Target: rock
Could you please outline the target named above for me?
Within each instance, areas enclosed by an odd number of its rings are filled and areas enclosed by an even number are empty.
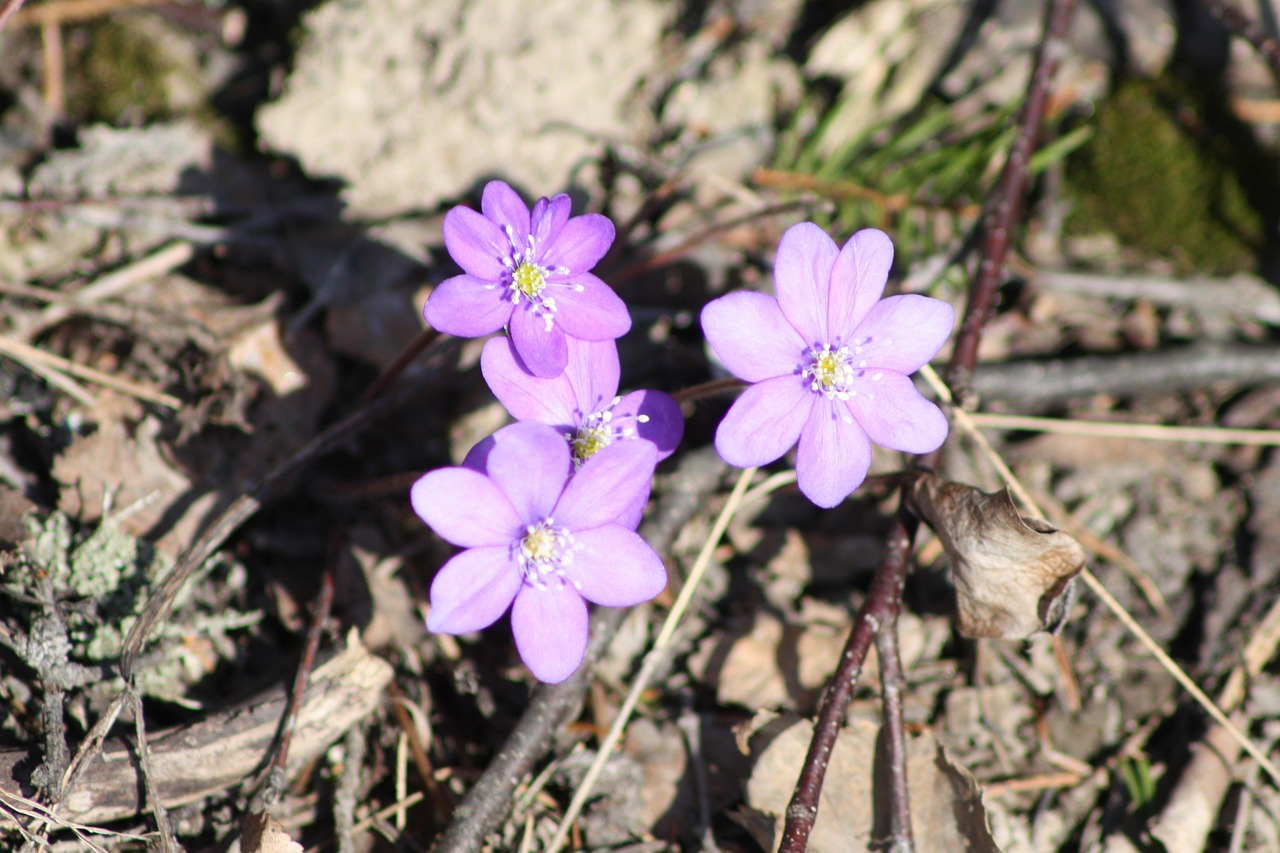
[[[547,0],[516,15],[504,0],[331,0],[304,19],[305,38],[282,97],[259,112],[257,126],[266,147],[295,155],[313,176],[334,176],[346,182],[345,198],[358,213],[389,212],[432,207],[465,194],[483,176],[502,177],[529,196],[550,195],[570,185],[580,164],[600,154],[607,139],[632,137],[627,100],[655,57],[669,7],[654,0]]]

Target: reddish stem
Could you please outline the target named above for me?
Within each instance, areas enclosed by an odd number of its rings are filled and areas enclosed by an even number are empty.
[[[807,841],[816,821],[819,799],[827,767],[848,706],[860,677],[867,652],[876,633],[895,621],[907,569],[915,521],[908,518],[909,530],[901,515],[894,521],[889,537],[889,549],[875,576],[847,641],[837,669],[823,697],[810,746],[786,815],[786,823],[779,853],[799,853],[807,849]],[[905,784],[905,769],[901,775]]]
[[[888,779],[891,841],[895,850],[911,850],[910,814],[906,770],[906,743],[900,699],[904,681],[897,652],[896,620],[917,523],[903,511],[890,529],[886,552],[855,623],[838,668],[824,697],[808,754],[788,810],[780,853],[803,853],[816,819],[818,801],[826,768],[873,635],[880,634],[882,687],[885,715],[882,737],[889,766]],[[1029,164],[1039,138],[1041,123],[1075,0],[1049,0],[1045,25],[1020,119],[1021,132],[1010,151],[983,223],[982,259],[970,288],[969,298],[947,375],[953,386],[967,387],[973,374],[982,332],[993,312],[1015,222],[1021,212],[1030,181]],[[940,450],[919,459],[916,465],[932,471],[936,466]]]
[[[264,804],[268,809],[282,792],[278,789],[284,784],[288,753],[292,735],[296,727],[307,685],[325,628],[330,616],[334,594],[334,576],[342,548],[343,537],[335,533],[330,540],[329,552],[321,579],[321,585],[314,604],[312,622],[308,633],[306,646],[299,664],[283,726],[268,774],[264,794]]]
[[[1021,132],[1011,148],[983,221],[982,259],[970,289],[969,298],[953,352],[947,378],[954,391],[963,393],[970,385],[983,329],[992,317],[1014,226],[1020,215],[1030,181],[1029,162],[1039,141],[1041,125],[1050,92],[1050,84],[1056,71],[1071,14],[1074,10],[1075,0],[1051,0],[1027,95],[1020,118]]]

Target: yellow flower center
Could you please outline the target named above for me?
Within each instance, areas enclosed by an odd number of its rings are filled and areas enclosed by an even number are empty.
[[[533,299],[539,296],[546,287],[546,280],[547,270],[541,266],[530,261],[524,261],[516,269],[513,274],[513,286],[527,297]]]
[[[802,377],[810,380],[810,389],[831,399],[847,400],[852,393],[850,386],[855,376],[855,367],[852,363],[852,355],[847,347],[843,346],[833,351],[830,344],[824,344],[821,350],[814,347],[808,353],[808,363],[801,372]]]
[[[568,530],[555,524],[551,517],[525,527],[525,533],[517,542],[515,548],[515,559],[526,583],[544,590],[550,578],[555,577],[571,582],[565,575],[565,568],[572,564],[574,554],[580,547]]]
[[[541,526],[531,528],[521,542],[521,551],[527,560],[541,562],[553,560],[556,556],[558,551],[557,537],[549,528]]]
[[[600,450],[612,443],[611,429],[606,425],[598,425],[596,426],[584,426],[578,429],[571,442],[575,463],[579,465],[587,460]]]
[[[637,433],[636,427],[631,423],[642,424],[648,423],[649,415],[625,415],[615,421],[613,410],[623,399],[619,396],[614,398],[605,409],[585,416],[575,432],[565,434],[572,448],[575,470],[595,454],[618,439],[635,437]]]

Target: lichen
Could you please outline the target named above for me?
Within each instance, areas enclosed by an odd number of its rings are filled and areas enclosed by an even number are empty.
[[[1241,176],[1255,163],[1256,152],[1244,152],[1224,130],[1222,116],[1213,114],[1204,98],[1169,78],[1125,82],[1096,107],[1093,138],[1067,162],[1068,193],[1076,203],[1067,227],[1074,233],[1113,232],[1125,246],[1171,261],[1181,275],[1193,272],[1224,274],[1252,269],[1264,244],[1264,217],[1251,203],[1251,193]]]
[[[15,572],[12,576],[32,579],[21,592],[39,598],[37,578],[44,578],[61,608],[71,658],[81,663],[114,663],[119,659],[126,636],[143,611],[157,583],[173,565],[147,542],[133,538],[109,520],[80,535],[67,515],[56,512],[43,519],[32,516],[28,521],[28,539],[22,546],[20,560],[25,572]],[[176,596],[168,616],[153,636],[167,651],[138,673],[138,685],[144,693],[180,700],[187,687],[205,677],[217,661],[232,658],[238,650],[232,633],[255,624],[263,618],[260,612],[243,612],[230,605],[230,598],[245,586],[245,570],[238,564],[216,555]],[[89,687],[90,694],[109,694],[116,686],[104,683]],[[39,621],[34,613],[29,613],[31,624]]]

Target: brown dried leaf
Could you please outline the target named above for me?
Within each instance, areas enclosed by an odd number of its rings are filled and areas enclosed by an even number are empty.
[[[160,440],[162,425],[158,419],[148,416],[133,428],[121,421],[111,420],[100,423],[96,432],[76,438],[53,463],[52,476],[62,486],[58,509],[82,521],[91,522],[99,519],[108,503],[116,510],[129,509],[120,520],[122,529],[134,537],[158,537],[157,546],[164,552],[174,554],[181,550],[194,534],[217,496],[203,492],[189,475],[171,461]],[[177,505],[185,511],[172,525],[162,527]]]
[[[808,843],[808,853],[822,853],[880,849],[877,839],[881,836],[888,817],[876,813],[887,801],[883,768],[877,762],[879,726],[859,719],[850,723],[841,733],[830,758],[820,798],[817,819]],[[953,762],[942,747],[929,733],[907,741],[907,773],[915,849],[924,853],[962,851],[993,853],[999,849],[991,835],[979,786],[970,774]],[[774,818],[772,838],[756,838],[767,849],[774,849],[785,822],[785,813],[812,735],[812,723],[782,718],[762,728],[751,740],[755,763],[746,789],[749,806]]]
[[[1042,630],[1055,630],[1062,622],[1071,599],[1071,583],[1084,567],[1087,553],[1075,539],[1042,519],[1020,516],[1007,490],[988,494],[969,486],[926,475],[917,481],[909,495],[912,509],[934,529],[949,557],[957,593],[957,619],[960,632],[965,636],[1020,639]]]
[[[280,822],[265,812],[248,812],[242,823],[241,848],[242,853],[303,853],[304,848],[287,834]]]

